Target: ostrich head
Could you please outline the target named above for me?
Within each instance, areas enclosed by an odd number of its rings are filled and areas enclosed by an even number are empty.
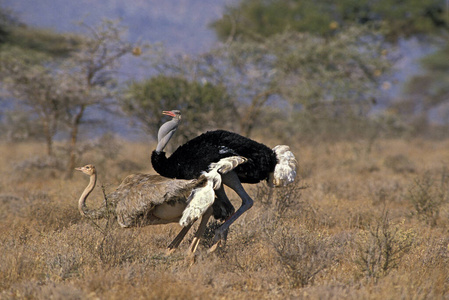
[[[159,152],[163,151],[169,141],[175,132],[178,126],[181,119],[181,112],[178,110],[173,110],[171,111],[163,111],[163,114],[166,115],[170,116],[173,118],[171,120],[163,124],[160,128],[158,132],[158,144],[155,151]]]
[[[90,176],[96,173],[96,170],[94,165],[89,164],[82,167],[75,168],[75,170],[77,170],[82,172]]]

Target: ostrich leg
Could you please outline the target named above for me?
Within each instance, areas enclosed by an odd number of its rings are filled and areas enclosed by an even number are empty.
[[[228,209],[226,212],[221,212],[226,219],[226,220],[230,218],[234,213],[234,209],[232,204],[226,194],[225,191],[223,184],[215,191],[215,193],[218,201],[224,207],[220,209],[226,210],[224,209],[231,207],[232,207],[232,213],[229,215],[226,214],[230,213]],[[226,241],[227,237],[228,231],[227,229],[222,235],[220,241],[220,246],[225,246]],[[215,248],[213,250],[209,250],[209,252],[213,252],[218,245],[217,243],[214,243]]]
[[[188,251],[190,256],[192,256],[196,250],[200,240],[201,236],[204,234],[207,223],[213,211],[210,207],[203,215],[199,226],[194,236],[194,238],[190,246]],[[191,222],[188,226],[182,228],[182,229],[175,238],[170,244],[167,248],[166,254],[167,256],[174,252],[184,238],[187,233],[193,224],[195,222]]]
[[[191,223],[187,226],[182,228],[182,229],[179,233],[170,244],[167,248],[166,254],[167,256],[173,253],[179,245],[189,230],[193,224],[194,223]]]
[[[236,192],[242,200],[242,204],[238,210],[221,226],[216,230],[214,240],[215,241],[214,245],[210,248],[209,252],[215,251],[220,244],[226,240],[227,233],[229,228],[231,224],[237,220],[243,213],[252,207],[253,201],[244,189],[237,175],[234,171],[230,172],[222,175],[222,182]]]
[[[189,255],[193,255],[197,248],[201,237],[204,233],[209,219],[213,212],[212,207],[209,207],[206,211],[201,218],[201,221],[196,232],[194,236],[194,238],[188,251],[189,251]]]
[[[232,204],[229,200],[225,192],[224,187],[222,184],[218,189],[215,190],[215,194],[218,200],[218,203],[220,203],[220,209],[224,211],[221,211],[221,217],[225,217],[225,219],[228,219],[235,211],[235,210]],[[232,207],[232,213],[228,212]],[[231,213],[227,216],[225,216],[229,213]]]
[[[188,253],[185,259],[185,260],[191,267],[195,262],[196,258],[195,256],[195,252],[198,246],[200,239],[203,235],[205,231],[208,221],[213,212],[213,211],[212,207],[209,207],[203,215],[202,215],[200,224],[194,236],[194,238],[189,248]]]

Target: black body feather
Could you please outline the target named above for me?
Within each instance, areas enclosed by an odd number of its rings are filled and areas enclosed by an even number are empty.
[[[153,167],[160,175],[171,178],[184,179],[194,179],[199,177],[203,171],[207,171],[208,167],[211,163],[216,162],[223,158],[237,155],[242,156],[249,160],[245,163],[240,165],[234,170],[242,183],[256,183],[268,179],[269,173],[273,172],[277,162],[276,155],[273,150],[262,144],[232,132],[221,130],[209,131],[197,137],[178,147],[178,148],[168,159],[163,151],[159,152],[153,151],[151,159]]]

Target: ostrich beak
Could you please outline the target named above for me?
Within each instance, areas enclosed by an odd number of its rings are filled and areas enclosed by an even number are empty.
[[[76,168],[75,169],[75,170],[82,171],[82,167],[78,167]]]
[[[163,111],[162,114],[167,115],[172,117],[176,117],[175,113],[174,113],[171,111]]]

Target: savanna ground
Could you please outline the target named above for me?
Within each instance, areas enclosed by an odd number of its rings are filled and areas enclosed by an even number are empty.
[[[372,144],[364,141],[322,144],[313,146],[296,142],[290,143],[300,165],[298,183],[275,191],[272,195],[264,183],[246,186],[255,201],[254,206],[231,227],[226,247],[212,254],[206,252],[214,236],[209,232],[200,246],[195,264],[189,267],[184,258],[193,230],[173,255],[165,257],[165,248],[181,228],[176,224],[150,226],[142,228],[121,229],[113,222],[102,221],[95,223],[82,218],[77,211],[77,199],[89,180],[83,173],[75,174],[72,180],[61,179],[57,171],[39,166],[35,157],[44,151],[43,144],[0,144],[0,299],[299,299],[434,299],[449,298],[449,238],[448,233],[449,201],[449,141],[414,140],[379,140]],[[91,152],[83,156],[81,164],[92,163],[97,166],[101,182],[107,191],[112,191],[125,176],[134,172],[153,172],[149,160],[151,145],[123,143],[121,151],[113,158],[105,158],[104,152]],[[97,187],[88,202],[90,208],[101,205],[102,189]],[[241,203],[234,193],[228,192],[236,207]]]

